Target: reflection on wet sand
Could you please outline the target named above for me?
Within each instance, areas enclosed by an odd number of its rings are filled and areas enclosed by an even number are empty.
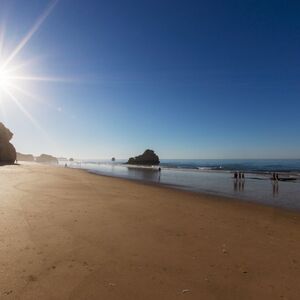
[[[242,192],[244,191],[245,184],[245,180],[244,179],[240,180],[239,179],[235,179],[234,182],[234,191],[237,192],[237,191]]]
[[[155,169],[136,168],[128,168],[128,175],[132,178],[139,178],[142,180],[146,181],[157,182],[159,183],[160,181],[161,172]]]
[[[279,185],[278,181],[273,181],[272,183],[273,193],[273,197],[276,197],[279,193]]]
[[[81,167],[93,173],[104,175],[112,176],[162,184],[201,193],[218,194],[224,195],[230,197],[236,197],[242,200],[248,200],[256,202],[288,208],[300,210],[300,174],[293,177],[286,175],[286,177],[280,177],[278,184],[273,186],[270,180],[270,174],[245,174],[248,176],[235,176],[239,178],[234,178],[234,174],[228,172],[212,171],[186,170],[162,168],[160,173],[158,167],[131,167],[121,164],[86,164]],[[276,196],[276,203],[274,203],[274,196]],[[280,194],[279,191],[279,183],[280,185]],[[79,167],[75,165],[71,167]],[[282,180],[287,178],[290,180]]]

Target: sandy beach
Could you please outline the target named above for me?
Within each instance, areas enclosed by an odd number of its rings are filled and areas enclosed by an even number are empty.
[[[0,299],[9,299],[150,299],[300,299],[300,213],[217,197],[190,193],[163,187],[147,185],[131,181],[94,175],[78,170],[31,164],[0,167]]]

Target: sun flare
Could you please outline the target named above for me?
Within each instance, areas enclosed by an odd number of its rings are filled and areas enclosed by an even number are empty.
[[[31,87],[30,82],[38,82],[45,81],[43,82],[63,81],[60,79],[43,76],[39,76],[32,74],[33,69],[31,63],[36,59],[32,59],[27,61],[20,58],[20,55],[23,49],[29,42],[32,37],[39,29],[56,5],[58,0],[51,0],[48,6],[36,21],[32,27],[14,48],[9,51],[6,51],[6,55],[4,55],[5,46],[7,41],[5,35],[5,26],[0,27],[0,114],[4,105],[3,99],[8,99],[16,104],[17,108],[21,110],[24,115],[37,127],[38,124],[23,105],[24,99],[31,98],[38,98],[30,88]]]
[[[0,88],[3,89],[9,82],[8,78],[6,77],[4,72],[0,71]]]
[[[10,74],[9,70],[6,70],[8,69],[2,67],[0,63],[0,89],[5,91],[7,89],[11,89],[14,84],[14,76],[18,76],[20,74],[12,73],[14,74]]]

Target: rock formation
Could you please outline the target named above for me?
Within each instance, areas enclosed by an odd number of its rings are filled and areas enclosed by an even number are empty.
[[[10,142],[11,138],[13,137],[13,133],[0,122],[0,164],[14,164],[14,163],[16,159],[16,151],[14,147]]]
[[[41,163],[54,164],[58,164],[58,160],[57,158],[50,155],[44,154],[42,154],[38,157],[36,157],[36,162]]]
[[[159,165],[160,162],[158,157],[153,150],[151,150],[147,149],[143,154],[138,156],[129,158],[127,164],[142,165]]]
[[[33,162],[34,160],[34,156],[31,154],[24,154],[17,152],[17,160],[20,161],[28,161]]]

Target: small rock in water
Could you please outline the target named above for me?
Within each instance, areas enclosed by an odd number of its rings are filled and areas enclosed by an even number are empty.
[[[189,293],[191,291],[188,289],[183,289],[182,292],[182,294]]]

